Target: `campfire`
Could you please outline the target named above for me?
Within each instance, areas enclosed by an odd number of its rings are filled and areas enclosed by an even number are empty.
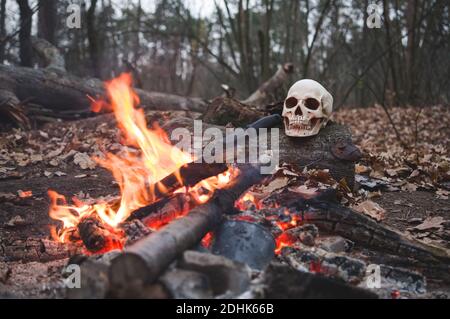
[[[90,97],[92,111],[106,115],[74,122],[74,130],[65,135],[70,140],[61,147],[59,137],[52,137],[59,149],[46,149],[50,162],[73,160],[77,167],[74,175],[55,186],[50,176],[65,176],[63,172],[45,172],[45,181],[51,190],[20,189],[15,196],[0,197],[4,201],[28,203],[46,192],[50,200],[48,215],[52,218],[51,241],[40,234],[22,240],[6,240],[2,245],[4,259],[11,263],[24,261],[56,263],[61,271],[57,281],[64,289],[63,297],[76,298],[327,298],[332,297],[367,298],[396,298],[424,296],[428,283],[441,280],[448,281],[448,254],[445,250],[413,239],[382,223],[384,210],[368,198],[375,196],[372,187],[388,187],[383,183],[355,174],[355,163],[361,155],[347,128],[331,121],[332,96],[316,81],[300,81],[294,85],[283,105],[272,105],[279,111],[267,114],[229,97],[219,97],[210,102],[202,117],[203,127],[231,137],[212,145],[237,147],[241,153],[212,152],[224,162],[207,161],[204,153],[200,156],[171,143],[170,138],[178,127],[194,133],[197,117],[185,111],[175,116],[143,109],[152,101],[146,93],[132,87],[132,78],[128,73],[105,83],[104,98]],[[267,147],[250,162],[250,138],[244,129],[276,129],[276,138],[271,140],[271,154]],[[72,267],[80,270],[80,285],[76,290],[67,285]],[[103,196],[85,196],[91,183],[102,186]],[[8,221],[7,226],[14,229],[28,222],[19,216]],[[280,160],[269,173],[262,173],[267,158]],[[282,79],[290,69],[285,64],[270,81]],[[106,170],[113,179],[98,178],[96,165]],[[440,228],[440,219],[416,227]],[[90,181],[69,187],[70,183],[78,178]],[[38,131],[38,138],[52,140],[46,132]],[[0,272],[0,280],[7,281],[11,272]],[[258,132],[252,138],[259,141],[267,136]],[[241,129],[241,133],[228,134],[230,127]],[[68,200],[63,194],[81,192]],[[79,174],[80,168],[97,174]],[[113,187],[118,187],[118,195],[111,195]],[[80,143],[88,135],[90,143]],[[30,138],[30,145],[39,144]],[[249,143],[239,144],[248,137]],[[238,160],[243,152],[245,161]],[[288,122],[288,132],[282,129]],[[202,151],[208,148],[200,142]]]
[[[106,83],[106,88],[110,102],[102,101],[93,101],[93,110],[99,112],[103,109],[111,109],[114,114],[121,132],[122,144],[128,146],[126,150],[118,154],[106,153],[101,157],[93,158],[97,163],[111,172],[120,189],[120,197],[115,200],[86,203],[76,197],[72,198],[73,204],[68,204],[65,197],[52,190],[47,191],[51,201],[49,216],[62,222],[62,227],[52,232],[55,239],[63,243],[82,241],[89,252],[104,253],[113,249],[122,249],[126,241],[126,235],[121,225],[137,210],[155,203],[165,198],[182,194],[184,203],[179,209],[161,218],[148,218],[145,223],[151,230],[156,230],[173,220],[187,214],[190,208],[207,202],[212,196],[215,190],[227,186],[238,173],[238,168],[229,167],[219,174],[199,180],[195,185],[186,185],[179,168],[186,167],[195,160],[188,154],[171,145],[167,134],[156,124],[149,129],[142,109],[136,108],[139,104],[139,98],[131,87],[132,81],[130,74],[122,74],[121,76]],[[169,185],[165,185],[165,179],[175,183]]]

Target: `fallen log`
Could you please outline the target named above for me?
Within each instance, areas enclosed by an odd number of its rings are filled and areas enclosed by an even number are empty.
[[[331,201],[327,193],[325,198],[299,199],[283,204],[283,206],[302,212],[304,220],[315,225],[320,229],[327,232],[340,235],[366,247],[371,247],[382,251],[409,258],[422,262],[428,265],[440,265],[449,271],[450,257],[449,252],[436,246],[427,245],[409,238],[397,231],[377,222],[369,217],[363,214],[354,211],[341,205],[335,201]]]
[[[113,260],[109,272],[110,281],[117,290],[129,285],[138,283],[142,284],[152,282],[165,270],[167,266],[183,252],[196,244],[211,230],[218,225],[224,213],[233,209],[234,203],[243,192],[262,179],[258,168],[253,166],[247,166],[241,169],[241,173],[235,180],[232,186],[227,189],[218,190],[209,202],[195,208],[186,216],[176,220],[154,233],[130,246],[120,255]]]
[[[317,136],[297,138],[285,135],[281,117],[276,122],[276,114],[274,118],[270,117],[270,125],[263,125],[266,127],[270,127],[274,126],[279,128],[279,162],[292,164],[302,168],[306,167],[310,168],[329,169],[331,175],[337,181],[344,179],[349,187],[353,189],[355,175],[354,172],[354,163],[360,158],[361,154],[357,147],[353,144],[350,130],[345,126],[332,122],[328,123],[326,127],[320,130]],[[162,127],[171,138],[171,133],[175,128],[182,127],[187,128],[190,132],[194,132],[194,120],[189,118],[179,118],[168,122]],[[225,135],[226,129],[224,126],[214,125],[203,122],[203,130],[212,127],[219,128]],[[251,120],[256,122],[250,125],[257,125],[259,117]]]
[[[13,108],[18,109],[19,101],[27,101],[31,102],[35,105],[40,105],[48,109],[55,111],[54,116],[57,117],[59,113],[64,113],[67,117],[70,115],[74,118],[91,115],[91,102],[88,96],[96,99],[105,98],[106,94],[104,89],[103,82],[97,79],[82,79],[54,69],[35,69],[23,67],[0,65],[0,106],[3,100],[8,101],[8,104],[4,103],[8,108],[2,106],[3,110],[0,110],[6,113]],[[141,106],[147,109],[167,111],[168,110],[178,110],[203,112],[206,107],[207,103],[203,100],[199,98],[192,98],[163,93],[145,91],[137,88],[136,92],[140,98]],[[25,116],[26,110],[21,110],[21,117]],[[23,121],[16,121],[21,125],[28,125]],[[14,119],[18,118],[18,115],[10,116]]]
[[[280,66],[276,73],[269,79],[265,82],[252,94],[246,99],[241,103],[251,105],[261,108],[270,103],[274,101],[273,96],[276,91],[287,81],[289,74],[293,73],[294,69],[294,65],[291,63],[285,63],[284,65]]]
[[[202,119],[208,123],[225,126],[226,125],[231,124],[235,127],[241,127],[246,125],[257,120],[265,115],[264,113],[253,107],[248,105],[243,104],[235,99],[226,97],[217,97],[208,106],[206,111]]]

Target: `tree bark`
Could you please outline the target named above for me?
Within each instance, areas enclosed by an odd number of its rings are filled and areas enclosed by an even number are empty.
[[[100,51],[99,44],[99,40],[97,36],[95,9],[96,11],[97,0],[91,0],[90,6],[88,10],[86,15],[87,25],[87,34],[89,45],[89,50],[91,62],[91,67],[93,72],[93,76],[100,79],[102,78],[101,70]]]
[[[6,100],[0,99],[0,109],[4,107],[2,103],[10,104],[17,107],[20,101],[27,101],[53,111],[53,117],[64,116],[66,119],[71,117],[75,118],[81,114],[87,115],[91,114],[91,102],[88,97],[89,96],[95,99],[101,98],[105,98],[106,95],[103,83],[97,79],[92,79],[86,80],[64,73],[53,70],[19,67],[0,65],[0,96],[5,96]],[[136,89],[136,93],[139,95],[142,107],[155,110],[180,110],[196,112],[203,112],[206,107],[207,103],[199,98],[192,98],[156,92],[152,92]]]
[[[0,5],[0,64],[3,64],[5,57],[6,33],[6,27],[5,23],[6,19],[6,0],[1,0]]]
[[[236,100],[231,98],[219,97],[214,99],[208,107],[203,117],[203,120],[208,123],[225,126],[230,123],[236,127],[244,126],[264,116],[264,113],[251,106],[243,104]]]
[[[57,0],[39,0],[38,25],[38,37],[46,40],[52,44],[56,46],[57,45],[56,41],[57,19]]]
[[[29,5],[28,0],[17,0],[19,8],[20,14],[20,28],[19,35],[20,57],[21,65],[31,67],[33,64],[33,55],[31,42],[31,38],[32,18],[33,12]]]

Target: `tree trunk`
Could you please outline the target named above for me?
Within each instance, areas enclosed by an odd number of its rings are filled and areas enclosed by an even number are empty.
[[[3,64],[5,57],[6,33],[6,27],[5,23],[6,19],[6,0],[1,0],[0,5],[0,64]]]
[[[56,40],[57,18],[57,4],[56,0],[39,0],[38,25],[38,37],[46,40],[52,44],[56,46],[57,45]]]
[[[97,78],[101,79],[101,66],[100,55],[99,40],[97,36],[98,31],[96,29],[96,24],[95,22],[96,18],[95,13],[97,2],[97,0],[92,0],[86,16],[87,24],[87,34],[89,45],[89,50],[91,63],[91,67],[93,72],[93,76]]]
[[[19,45],[20,47],[20,57],[21,65],[31,67],[33,66],[33,55],[31,42],[31,38],[32,18],[33,12],[29,5],[28,0],[17,0],[18,6],[19,4],[20,18]]]
[[[407,37],[406,56],[406,91],[408,95],[407,97],[409,101],[413,102],[415,93],[414,91],[415,75],[415,65],[416,33],[416,22],[417,0],[407,0],[406,18],[407,32],[409,32]]]

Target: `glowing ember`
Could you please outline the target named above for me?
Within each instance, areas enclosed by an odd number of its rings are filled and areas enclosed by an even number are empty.
[[[235,206],[239,209],[241,210],[245,210],[249,209],[252,205],[257,209],[259,209],[263,208],[263,206],[261,202],[256,199],[254,195],[249,192],[247,192],[238,200]]]
[[[202,246],[206,248],[210,248],[212,244],[213,238],[214,240],[213,234],[212,232],[208,232],[203,238],[201,241]]]
[[[31,190],[27,191],[25,191],[19,190],[18,193],[19,197],[22,198],[27,198],[32,196],[32,192]]]
[[[276,239],[276,245],[275,254],[280,254],[283,248],[286,247],[291,247],[295,242],[296,241],[294,237],[290,234],[286,232],[281,233]]]
[[[110,171],[119,186],[121,195],[119,203],[100,202],[93,204],[85,204],[77,198],[73,198],[74,205],[68,205],[64,196],[50,190],[48,193],[51,200],[49,214],[52,218],[62,222],[63,226],[60,230],[54,233],[57,240],[64,242],[70,241],[76,227],[83,218],[95,214],[105,223],[114,228],[127,219],[133,211],[157,201],[154,191],[155,187],[163,194],[167,188],[158,181],[171,174],[175,174],[181,183],[181,178],[177,174],[182,166],[193,161],[192,157],[171,145],[166,133],[158,126],[154,125],[152,129],[148,129],[143,110],[134,108],[139,104],[139,99],[130,86],[132,81],[130,74],[122,74],[121,76],[106,83],[106,90],[111,103],[109,104],[104,101],[93,101],[93,111],[99,111],[106,108],[113,110],[116,120],[124,138],[122,144],[139,149],[140,153],[127,151],[116,154],[106,153],[104,158],[94,158],[99,164]],[[238,173],[238,169],[230,169],[224,173],[207,179],[188,189],[184,188],[180,190],[188,192],[196,202],[200,204],[209,200],[216,189],[224,186]],[[173,217],[176,218],[185,215],[188,211],[181,211]],[[159,228],[169,221],[164,221],[152,227]]]
[[[284,213],[285,215],[290,216],[290,221],[286,222],[280,221],[276,221],[277,226],[283,231],[293,228],[297,226],[301,223],[302,220],[300,216],[295,214],[292,214],[286,209]]]

